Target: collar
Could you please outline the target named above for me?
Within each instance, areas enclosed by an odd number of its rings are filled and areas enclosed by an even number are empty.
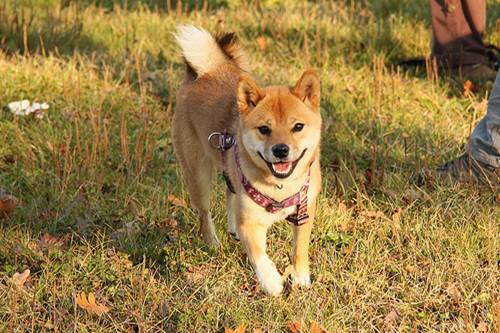
[[[234,142],[234,152],[238,176],[240,181],[248,196],[256,203],[271,213],[276,213],[285,208],[293,206],[297,206],[297,211],[286,218],[286,220],[298,226],[307,223],[309,216],[307,211],[308,201],[307,193],[310,185],[310,169],[307,175],[306,180],[299,191],[291,196],[281,201],[277,201],[267,196],[256,189],[255,189],[244,175],[241,169],[239,150],[236,142]]]

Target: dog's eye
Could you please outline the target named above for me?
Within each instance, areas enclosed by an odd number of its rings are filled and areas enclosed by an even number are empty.
[[[293,128],[292,131],[295,132],[299,132],[303,129],[304,125],[305,124],[300,123],[296,123]]]
[[[259,132],[263,135],[267,135],[266,136],[270,135],[271,131],[271,130],[268,126],[264,125],[259,127],[258,128]]]

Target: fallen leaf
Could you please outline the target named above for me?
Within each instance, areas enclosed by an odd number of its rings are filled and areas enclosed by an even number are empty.
[[[0,218],[5,217],[9,215],[13,212],[16,207],[18,203],[18,199],[13,196],[9,195],[0,195]]]
[[[348,210],[347,205],[343,202],[339,202],[339,204],[337,210],[337,211],[339,215],[343,215],[347,214]]]
[[[480,322],[477,326],[476,328],[478,332],[488,332],[488,328],[486,323],[484,322]]]
[[[450,283],[445,290],[448,295],[456,302],[458,303],[462,298],[461,292],[459,290],[456,286],[455,284]]]
[[[465,96],[469,96],[475,89],[474,85],[470,80],[466,80],[464,83],[463,88],[463,95]]]
[[[77,305],[88,312],[88,313],[95,314],[99,316],[101,316],[101,315],[109,312],[110,308],[103,305],[100,305],[96,303],[95,296],[93,292],[89,293],[88,299],[84,292],[80,293],[82,294],[76,296],[75,299]]]
[[[399,317],[398,313],[394,310],[392,310],[385,316],[384,320],[384,324],[391,326],[396,322]]]
[[[302,326],[300,322],[294,321],[296,322],[292,322],[287,325],[288,330],[292,333],[299,333],[301,332],[301,328]]]
[[[37,250],[48,249],[46,250],[51,251],[54,247],[58,246],[61,240],[57,237],[51,235],[47,233],[45,233],[40,239],[37,243],[37,247],[36,245]]]
[[[257,328],[258,329],[255,329],[253,333],[263,333],[261,329]]]
[[[341,252],[342,254],[347,255],[351,255],[354,249],[355,242],[354,244],[354,242],[348,246],[344,247],[342,247]]]
[[[310,331],[313,333],[328,333],[325,329],[321,328],[315,321],[312,321],[310,327]]]
[[[268,46],[268,44],[266,38],[262,36],[260,36],[256,38],[256,41],[258,45],[261,50],[265,50]]]
[[[179,198],[172,194],[169,194],[168,197],[168,201],[173,204],[173,205],[182,207],[186,208],[187,207],[187,203],[182,199]]]
[[[18,286],[22,288],[30,275],[30,271],[31,270],[27,269],[22,273],[15,272],[13,276],[12,277],[12,281]]]
[[[224,332],[227,333],[244,333],[246,329],[246,325],[245,324],[241,324],[241,325],[237,327],[237,328],[233,330],[234,329],[225,328]]]
[[[417,272],[417,267],[412,265],[407,265],[405,268],[405,270],[409,273],[413,273]]]
[[[206,279],[210,272],[210,267],[207,265],[201,265],[197,266],[191,265],[187,267],[186,278],[186,280],[190,283],[194,284],[198,284]]]
[[[161,224],[167,227],[174,228],[176,228],[178,225],[178,221],[175,219],[169,218],[167,219]]]

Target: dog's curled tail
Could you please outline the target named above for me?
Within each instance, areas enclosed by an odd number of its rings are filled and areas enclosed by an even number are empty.
[[[231,62],[243,70],[247,70],[247,66],[246,57],[242,50],[237,37],[234,33],[222,33],[218,34],[214,37],[204,29],[195,27],[191,25],[179,25],[175,37],[182,50],[183,55],[187,65],[200,77],[209,72],[214,70],[226,62]]]

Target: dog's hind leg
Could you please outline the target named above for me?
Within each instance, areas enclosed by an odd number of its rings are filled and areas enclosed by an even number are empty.
[[[183,177],[186,183],[192,206],[197,210],[199,216],[200,226],[200,232],[204,240],[211,246],[215,246],[220,244],[219,240],[216,234],[215,227],[212,220],[210,212],[210,194],[214,172],[214,166],[212,160],[199,149],[193,149],[194,145],[187,141],[176,140],[176,149],[177,157],[181,165]],[[183,145],[187,145],[184,147],[179,147]]]

